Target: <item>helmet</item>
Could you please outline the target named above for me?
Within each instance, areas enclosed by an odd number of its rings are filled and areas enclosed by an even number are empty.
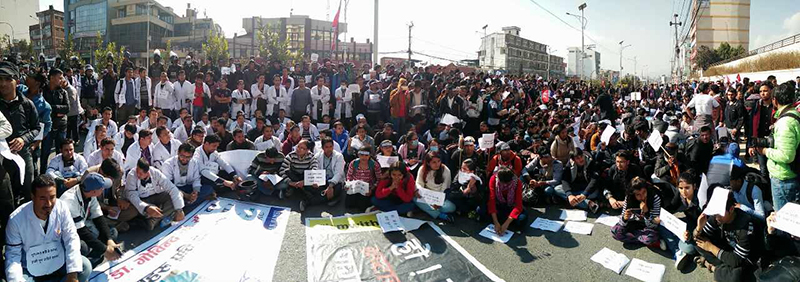
[[[124,58],[130,59],[131,55],[131,53],[129,51],[125,51],[124,54]]]
[[[43,60],[45,59],[45,55],[42,53],[40,53],[39,56],[40,59]]]
[[[106,57],[109,58],[113,57],[113,53],[111,52],[107,52]]]
[[[78,61],[78,57],[76,56],[71,56],[70,59],[72,61]]]
[[[153,53],[154,53],[154,57],[158,57],[159,58],[161,57],[161,53],[159,49],[155,49]]]
[[[178,55],[175,52],[171,51],[170,50],[169,56],[171,60],[176,60],[178,59]]]

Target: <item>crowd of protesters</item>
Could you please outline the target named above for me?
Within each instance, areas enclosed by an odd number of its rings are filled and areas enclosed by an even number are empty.
[[[347,211],[397,211],[406,216],[425,215],[454,225],[465,219],[493,223],[499,235],[506,230],[521,231],[531,222],[525,207],[551,205],[619,215],[621,221],[610,229],[612,238],[630,244],[642,244],[673,256],[680,270],[691,260],[713,272],[717,281],[738,281],[766,275],[788,275],[773,268],[797,267],[782,259],[800,255],[799,240],[771,226],[780,207],[800,201],[795,155],[800,139],[800,115],[796,112],[797,81],[730,81],[624,85],[491,72],[433,71],[431,67],[405,69],[401,66],[356,66],[325,61],[290,65],[275,60],[262,65],[257,59],[196,63],[191,55],[182,61],[172,52],[165,63],[156,52],[152,66],[136,66],[126,54],[121,65],[91,66],[74,59],[51,66],[28,64],[11,59],[0,62],[0,134],[25,168],[4,157],[0,193],[0,224],[4,230],[6,278],[13,281],[67,276],[84,282],[92,265],[120,257],[116,234],[134,228],[153,229],[184,218],[184,214],[204,200],[226,195],[254,201],[267,196],[298,202],[300,212],[313,205],[334,206],[343,201]],[[55,237],[64,262],[60,265],[32,265],[24,255],[50,245]],[[258,150],[246,175],[240,175],[220,155],[221,151]],[[688,232],[676,236],[660,225],[662,211],[682,213]],[[722,215],[707,216],[702,211],[717,187],[730,192]],[[425,203],[418,193],[420,188],[446,193],[442,206]],[[304,184],[304,170],[325,170],[326,185]],[[356,183],[367,183],[368,192],[354,193]],[[661,145],[648,142],[652,135],[660,135]]]

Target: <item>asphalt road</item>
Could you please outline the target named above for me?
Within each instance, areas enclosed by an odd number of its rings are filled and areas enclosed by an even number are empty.
[[[658,253],[646,247],[628,247],[610,237],[610,227],[596,223],[591,235],[573,234],[561,231],[556,233],[529,228],[522,234],[517,234],[506,244],[494,242],[477,235],[488,223],[479,223],[465,217],[456,217],[456,224],[443,224],[437,221],[438,225],[467,251],[498,276],[508,281],[639,281],[623,274],[619,275],[591,261],[590,257],[605,247],[624,254],[630,259],[637,258],[647,262],[665,265],[666,271],[662,281],[712,281],[714,276],[703,268],[697,268],[692,262],[684,273],[675,269],[672,255]],[[291,213],[275,272],[274,281],[307,281],[306,252],[304,226],[305,216],[319,217],[324,210],[335,216],[343,215],[345,211],[343,201],[334,207],[323,206],[309,207],[303,215],[296,212]],[[131,231],[120,235],[120,240],[125,242],[126,249],[130,249],[159,233],[160,229],[149,232],[142,231],[140,227],[133,226]],[[558,207],[527,209],[531,218],[542,217],[550,219],[558,219],[560,212]],[[266,204],[289,207],[296,211],[298,207],[296,198],[282,200],[263,197],[258,202]],[[415,217],[425,220],[431,219],[422,212],[417,212]],[[588,222],[593,222],[597,216],[590,214]]]

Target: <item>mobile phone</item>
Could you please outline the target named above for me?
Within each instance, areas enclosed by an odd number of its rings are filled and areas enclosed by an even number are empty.
[[[124,255],[123,254],[119,247],[115,247],[114,249],[115,253],[116,253],[120,256]]]

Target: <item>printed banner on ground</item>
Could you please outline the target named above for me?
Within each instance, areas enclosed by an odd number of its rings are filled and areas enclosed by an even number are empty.
[[[430,223],[420,225],[418,229],[406,228],[407,232],[382,233],[374,213],[332,218],[323,218],[307,219],[306,235],[308,275],[308,282],[329,281],[503,281],[486,268],[459,245],[445,234],[436,226]],[[323,226],[331,226],[336,228],[327,228]]]
[[[89,281],[272,281],[274,271],[287,225],[290,209],[286,208],[239,201],[220,197],[218,201],[207,201],[186,216],[185,220],[169,228],[150,240],[127,252],[117,261],[99,265],[91,275]]]

